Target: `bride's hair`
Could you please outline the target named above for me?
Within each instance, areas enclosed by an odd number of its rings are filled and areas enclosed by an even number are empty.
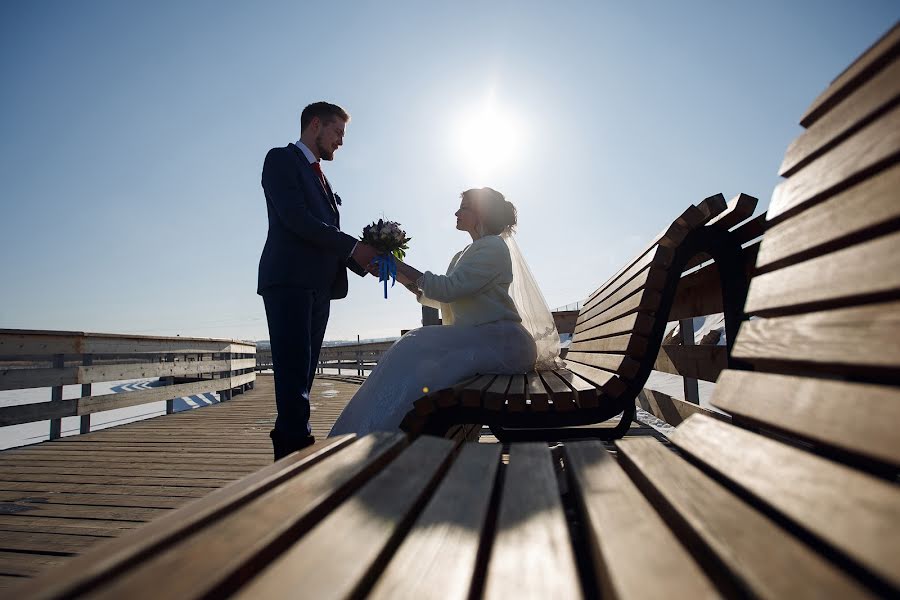
[[[513,232],[517,223],[517,211],[514,205],[505,199],[503,194],[489,187],[469,189],[462,193],[462,197],[466,198],[477,207],[477,211],[481,219],[481,224],[486,235],[499,235],[505,232]]]

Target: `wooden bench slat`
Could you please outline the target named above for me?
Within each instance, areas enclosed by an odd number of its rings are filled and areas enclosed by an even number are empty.
[[[436,597],[465,600],[474,582],[476,563],[501,456],[501,446],[471,443],[465,445],[433,496],[366,598],[391,600],[395,598],[423,598]]]
[[[255,599],[295,597],[299,595],[319,599],[351,597],[355,590],[381,572],[377,562],[381,554],[400,541],[404,525],[416,511],[418,504],[441,474],[455,447],[453,441],[424,435],[376,475],[355,494],[325,517],[308,533],[290,546],[235,594],[235,598]],[[299,510],[305,505],[288,496],[281,501]]]
[[[712,220],[721,215],[728,207],[727,203],[723,195],[719,193],[706,198],[696,205],[703,215],[703,220],[696,225],[707,224]]]
[[[572,361],[608,370],[625,378],[631,378],[635,376],[639,368],[639,362],[625,355],[600,353],[574,352],[567,353],[566,362]]]
[[[808,128],[825,114],[834,106],[853,93],[858,86],[869,78],[871,74],[892,58],[900,47],[900,26],[896,25],[849,66],[837,77],[831,83],[816,99],[806,111],[800,121],[801,125]]]
[[[664,287],[667,276],[666,270],[651,267],[619,290],[608,297],[592,306],[589,310],[582,310],[576,322],[576,331],[586,322],[600,315],[614,310],[616,306],[632,296],[644,290],[660,290]],[[658,303],[647,307],[651,311],[656,310]],[[623,311],[617,311],[618,315]],[[646,298],[643,303],[647,302]],[[656,297],[660,297],[657,293]]]
[[[900,436],[897,429],[900,424],[900,390],[894,387],[763,373],[732,371],[724,371],[718,381],[712,403],[717,407],[760,425],[854,455],[862,456],[900,469]]]
[[[801,309],[818,309],[861,302],[868,298],[884,298],[900,294],[900,232],[895,232],[884,236],[774,271],[756,276],[750,283],[745,311],[749,314],[771,315],[795,312]],[[823,277],[827,277],[828,285],[823,285]]]
[[[718,598],[719,594],[682,545],[599,441],[568,443],[564,447],[568,477],[584,518],[584,527],[593,565],[603,597],[626,599],[663,598]]]
[[[767,213],[763,213],[743,223],[739,226],[731,231],[736,243],[742,244],[742,245],[763,235],[767,227]]]
[[[148,597],[205,597],[222,593],[233,586],[235,574],[261,567],[261,557],[313,526],[316,520],[331,509],[399,452],[406,442],[403,434],[373,434],[359,440],[332,454],[305,470],[301,476],[290,478],[188,536],[175,545],[142,560],[92,591],[92,596],[100,598],[136,597],[138,591],[144,591]]]
[[[533,371],[526,374],[527,382],[527,391],[531,409],[532,411],[541,412],[549,410],[549,395],[538,372]]]
[[[510,381],[509,388],[506,395],[507,409],[511,411],[517,412],[525,410],[526,406],[526,385],[527,383],[525,375],[512,375]]]
[[[594,352],[620,352],[631,356],[642,355],[646,352],[649,343],[647,338],[643,336],[631,335],[622,335],[605,338],[574,342],[569,345],[569,351]]]
[[[742,324],[733,348],[732,357],[761,366],[800,365],[807,369],[813,367],[832,375],[844,374],[896,377],[900,365],[900,301],[809,313],[795,316],[752,320]]]
[[[673,345],[662,345],[653,367],[654,370],[712,382],[716,382],[719,375],[727,366],[728,356],[726,346],[701,345],[677,346]]]
[[[877,73],[855,92],[852,98],[852,102],[840,103],[826,114],[812,127],[796,138],[789,146],[780,169],[780,174],[785,177],[795,172],[810,160],[827,150],[830,146],[857,127],[864,123],[897,99],[900,94],[900,60],[896,60]]]
[[[652,330],[654,320],[652,316],[644,313],[633,313],[626,316],[615,319],[601,325],[587,327],[583,329],[578,329],[573,336],[573,341],[580,341],[630,333],[643,336],[648,336]]]
[[[551,371],[539,372],[553,403],[554,410],[559,411],[568,411],[576,408],[575,396],[571,389]]]
[[[496,527],[496,536],[489,556],[483,597],[487,600],[514,598],[521,599],[582,598],[574,556],[549,448],[541,443],[515,444],[510,450],[509,464],[506,469]]]
[[[607,371],[572,361],[567,361],[566,366],[567,370],[573,372],[603,391],[603,395],[613,398],[616,398],[625,391],[626,385],[623,380],[614,374]]]
[[[565,369],[551,371],[559,378],[574,392],[577,405],[582,408],[591,408],[597,406],[599,398],[597,387],[573,373]]]
[[[501,410],[504,405],[507,391],[509,387],[511,379],[511,375],[497,375],[492,383],[484,390],[483,399],[483,406],[486,410],[497,411]]]
[[[755,210],[759,199],[742,193],[729,202],[727,210],[712,219],[707,223],[706,227],[715,227],[726,231],[731,229],[750,218]],[[683,267],[684,271],[688,271],[699,265],[712,259],[712,256],[705,252],[701,252],[689,260]]]
[[[873,594],[769,519],[653,439],[632,438],[616,442],[625,468],[638,483],[646,495],[669,520],[680,539],[688,546],[700,549],[706,563],[723,571],[717,580],[724,581],[732,577],[740,583],[725,595],[740,595],[737,590],[748,591],[751,597],[776,599],[787,598],[875,598]]]
[[[595,313],[581,322],[577,322],[573,333],[576,338],[584,333],[600,326],[638,312],[649,312],[657,309],[663,297],[659,291],[647,289],[638,289],[631,295],[601,312]]]
[[[636,399],[637,406],[661,419],[670,425],[676,426],[692,414],[700,413],[723,421],[730,422],[730,417],[721,413],[716,412],[687,401],[670,396],[660,391],[644,388],[639,393]]]
[[[802,213],[802,218],[792,218],[772,226],[766,233],[756,263],[757,269],[769,271],[800,260],[805,260],[862,241],[867,236],[883,233],[892,226],[896,227],[900,217],[900,204],[897,200],[897,191],[900,187],[900,164],[896,164],[875,176],[832,197],[822,203],[811,207]]]
[[[462,391],[475,382],[479,376],[474,376],[439,392],[435,399],[437,408],[445,408],[458,405],[461,401],[461,397]]]
[[[594,306],[622,288],[638,276],[647,272],[650,268],[655,267],[666,270],[674,257],[674,251],[670,248],[657,245],[650,248],[646,253],[627,268],[616,275],[592,293],[584,303],[579,314],[588,312]]]
[[[494,375],[482,375],[470,383],[465,385],[461,392],[461,405],[471,407],[480,407],[483,394],[492,384],[496,376]]]
[[[784,444],[701,415],[694,415],[681,424],[669,438],[676,446],[759,502],[778,512],[803,529],[868,570],[896,590],[900,590],[900,536],[892,535],[900,521],[900,487],[856,470]]]
[[[719,264],[715,263],[710,263],[693,272],[683,276],[679,282],[667,320],[672,321],[702,315],[716,314],[723,311],[723,303],[721,289]],[[758,242],[748,246],[742,250],[741,258],[748,280],[760,246]]]
[[[812,202],[824,198],[827,194],[836,192],[877,171],[879,167],[889,166],[889,162],[896,159],[900,145],[900,104],[877,120],[867,125],[840,143],[824,155],[814,160],[775,188],[767,214],[770,221],[779,219],[788,212],[793,213]]]

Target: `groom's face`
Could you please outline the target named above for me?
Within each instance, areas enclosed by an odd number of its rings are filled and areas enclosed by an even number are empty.
[[[342,144],[346,124],[341,119],[333,118],[332,119],[321,122],[319,133],[315,141],[320,159],[331,161],[334,157],[334,153]]]

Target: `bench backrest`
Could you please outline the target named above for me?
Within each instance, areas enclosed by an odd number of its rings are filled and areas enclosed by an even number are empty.
[[[895,475],[900,466],[900,163],[900,25],[894,28],[847,69],[818,97],[800,122],[807,129],[789,146],[780,171],[786,179],[775,188],[744,311],[753,318],[741,326],[731,355],[753,371],[725,371],[719,379],[713,403],[735,416],[735,421],[791,437],[841,461]]]

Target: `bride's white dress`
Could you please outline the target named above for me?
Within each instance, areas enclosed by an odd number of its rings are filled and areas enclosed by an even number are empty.
[[[330,432],[330,436],[352,432],[361,435],[374,431],[397,430],[403,418],[412,408],[415,400],[427,393],[449,387],[470,376],[488,373],[517,374],[534,369],[537,355],[534,332],[524,327],[516,303],[510,294],[510,286],[518,266],[510,257],[509,240],[498,236],[484,236],[453,257],[445,276],[426,272],[418,283],[423,292],[420,302],[441,308],[444,325],[423,327],[409,332],[398,340],[382,357],[378,364],[342,412]],[[554,327],[555,345],[558,355],[558,336]]]

